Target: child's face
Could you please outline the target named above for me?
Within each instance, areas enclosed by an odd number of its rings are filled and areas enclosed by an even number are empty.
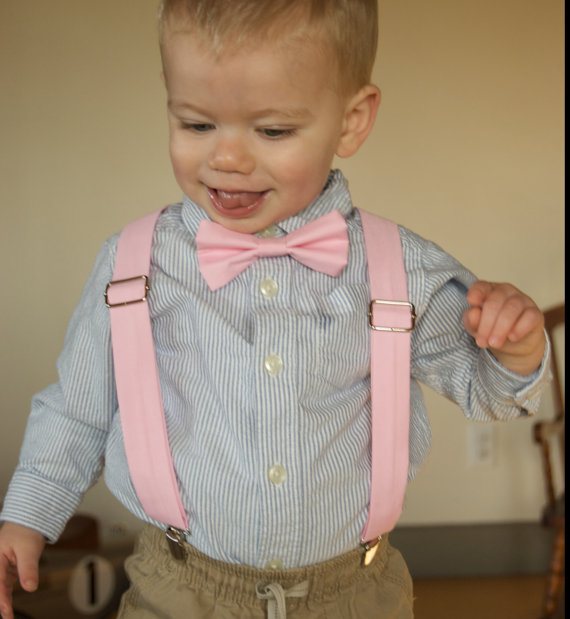
[[[326,182],[345,122],[346,100],[331,88],[331,66],[316,46],[307,42],[297,42],[275,47],[266,44],[256,48],[231,49],[218,58],[188,33],[176,32],[167,35],[162,47],[170,129],[170,153],[176,179],[185,194],[205,210],[212,219],[228,228],[245,233],[253,233],[299,212],[318,196]]]

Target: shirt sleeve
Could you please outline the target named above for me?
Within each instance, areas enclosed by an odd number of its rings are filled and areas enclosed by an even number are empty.
[[[413,377],[459,405],[469,419],[482,421],[499,419],[506,420],[523,415],[534,414],[537,410],[542,390],[549,377],[548,368],[550,349],[548,344],[541,366],[530,376],[519,376],[504,368],[488,350],[479,348],[463,326],[462,315],[468,307],[466,293],[476,277],[456,260],[435,244],[424,239],[404,228],[400,228],[408,277],[410,300],[415,305],[417,316],[416,324],[412,337],[411,369]]]
[[[117,404],[113,373],[108,310],[105,305],[103,292],[111,278],[116,239],[104,244],[97,257],[95,264],[70,322],[62,351],[57,362],[59,381],[34,396],[18,464],[5,497],[1,519],[23,525],[39,531],[50,541],[55,541],[78,506],[84,493],[96,480],[101,473],[107,435]]]

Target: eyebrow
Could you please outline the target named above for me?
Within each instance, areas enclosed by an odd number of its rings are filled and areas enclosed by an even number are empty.
[[[308,108],[300,107],[285,107],[281,108],[268,108],[255,111],[254,116],[260,118],[275,116],[282,116],[293,119],[305,118],[312,115]]]
[[[197,113],[202,115],[207,116],[206,111],[199,108],[190,104],[182,102],[177,102],[169,99],[167,102],[167,106],[169,110],[174,111],[188,111]]]
[[[265,118],[275,116],[289,118],[294,120],[303,118],[312,117],[312,114],[308,108],[291,106],[280,108],[267,108],[254,111],[251,115],[252,118]],[[208,111],[189,103],[169,100],[167,106],[172,111],[184,111],[196,113],[206,117],[210,117]]]

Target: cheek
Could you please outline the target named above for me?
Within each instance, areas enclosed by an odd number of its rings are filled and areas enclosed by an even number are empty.
[[[331,166],[333,158],[326,153],[320,152],[314,152],[309,149],[305,149],[294,157],[289,158],[287,162],[284,162],[281,168],[281,178],[286,185],[295,190],[296,193],[311,194],[316,197],[326,182]]]
[[[180,177],[186,177],[196,171],[197,161],[197,149],[192,148],[179,138],[171,138],[169,147],[170,157],[174,173],[177,179]]]
[[[170,155],[171,163],[174,175],[179,185],[182,186],[185,180],[187,175],[185,172],[186,167],[183,165],[183,161],[178,157],[176,153],[171,150]]]

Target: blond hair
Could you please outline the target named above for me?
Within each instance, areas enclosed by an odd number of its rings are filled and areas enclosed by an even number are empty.
[[[376,52],[378,32],[378,15],[377,0],[161,0],[159,11],[159,32],[161,47],[168,32],[179,28],[199,32],[218,55],[231,46],[255,45],[267,41],[273,41],[291,34],[324,46],[323,52],[332,54],[337,70],[339,85],[343,91],[351,93],[370,82]]]

